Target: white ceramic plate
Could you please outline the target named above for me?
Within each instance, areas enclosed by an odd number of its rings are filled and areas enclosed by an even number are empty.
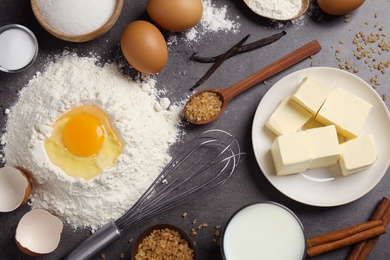
[[[252,140],[255,157],[263,173],[273,186],[290,198],[305,204],[324,207],[342,205],[353,201],[363,196],[376,186],[389,168],[390,160],[390,118],[388,110],[381,98],[366,82],[351,73],[333,68],[318,67],[300,70],[280,79],[263,97],[255,113],[252,129]],[[265,128],[265,123],[282,99],[291,94],[296,87],[305,76],[309,76],[325,87],[329,88],[340,87],[364,99],[373,105],[368,118],[361,132],[373,134],[378,156],[376,163],[368,169],[346,177],[342,176],[338,164],[330,167],[307,170],[306,172],[287,176],[276,176],[270,152],[270,148],[275,136],[272,132]]]

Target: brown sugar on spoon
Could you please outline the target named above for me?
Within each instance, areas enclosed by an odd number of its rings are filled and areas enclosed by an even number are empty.
[[[313,40],[281,58],[273,63],[263,68],[233,85],[224,89],[206,89],[196,93],[189,98],[184,108],[184,115],[188,122],[200,125],[209,123],[217,119],[222,113],[232,99],[233,98],[253,86],[295,64],[316,53],[321,50],[321,45],[317,40]],[[194,98],[196,101],[192,102]]]
[[[223,103],[219,95],[216,93],[209,91],[205,91],[191,99],[190,101],[186,106],[185,113],[186,117],[194,121],[200,122],[201,121],[206,121],[216,115],[221,111]]]

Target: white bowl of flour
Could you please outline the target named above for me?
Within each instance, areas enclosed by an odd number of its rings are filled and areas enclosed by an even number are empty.
[[[292,20],[297,18],[304,14],[307,10],[309,6],[310,2],[309,0],[276,0],[278,1],[272,0],[244,0],[248,7],[255,13],[263,17],[275,20],[284,21]]]

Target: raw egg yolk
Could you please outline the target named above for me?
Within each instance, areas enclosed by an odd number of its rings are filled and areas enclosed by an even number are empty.
[[[63,139],[66,147],[74,154],[78,156],[87,157],[98,153],[101,148],[104,138],[104,129],[100,122],[95,118],[89,115],[81,114],[70,119],[66,124],[63,131]]]
[[[100,175],[104,169],[109,169],[113,167],[118,157],[122,154],[123,142],[118,136],[111,124],[110,119],[104,111],[96,106],[84,105],[73,108],[64,114],[54,123],[52,136],[44,141],[44,146],[47,154],[51,162],[62,169],[68,176],[89,180]]]

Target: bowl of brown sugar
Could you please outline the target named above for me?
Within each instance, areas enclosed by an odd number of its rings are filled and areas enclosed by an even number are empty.
[[[150,227],[143,231],[134,242],[131,258],[133,260],[160,259],[172,259],[195,260],[195,245],[188,233],[176,226],[169,224],[158,224]]]
[[[77,0],[31,0],[31,4],[34,15],[44,29],[54,36],[60,39],[71,42],[85,42],[93,40],[101,36],[111,29],[118,19],[123,7],[123,0],[102,0],[98,1],[92,0],[85,0],[81,1]]]

